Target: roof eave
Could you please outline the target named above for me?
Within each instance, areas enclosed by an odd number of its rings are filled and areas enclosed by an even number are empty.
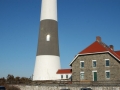
[[[110,52],[109,53],[120,62],[120,59],[115,56]]]
[[[105,53],[109,52],[107,53],[109,53],[120,62],[120,59],[119,59],[110,52],[108,51],[103,51],[105,52],[100,52],[90,53],[78,54],[76,56],[69,65],[71,66],[72,64],[78,56],[83,55],[87,55],[90,54],[88,55],[92,54]]]
[[[74,61],[79,55],[78,53],[73,59],[71,63],[68,65],[71,66],[71,65]]]
[[[73,74],[71,73],[56,73],[59,74]]]
[[[71,66],[71,65],[75,60],[78,56],[83,55],[88,55],[92,54],[105,53],[110,51],[102,51],[104,52],[100,52],[90,53],[78,54],[76,56],[69,65]]]

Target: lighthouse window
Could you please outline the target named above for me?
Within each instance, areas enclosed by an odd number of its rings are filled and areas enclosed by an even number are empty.
[[[49,33],[46,37],[46,41],[50,41],[50,36]]]

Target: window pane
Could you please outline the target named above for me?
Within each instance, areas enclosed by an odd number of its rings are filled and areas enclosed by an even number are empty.
[[[106,78],[110,78],[110,72],[106,72]]]
[[[84,78],[84,73],[80,73],[80,79],[83,80]]]
[[[63,75],[61,75],[61,80],[63,77]]]
[[[68,78],[68,75],[66,75],[66,78]]]
[[[84,67],[84,62],[81,62],[81,67]]]
[[[109,66],[109,60],[106,60],[106,66]]]
[[[96,61],[93,61],[93,67],[96,67]]]

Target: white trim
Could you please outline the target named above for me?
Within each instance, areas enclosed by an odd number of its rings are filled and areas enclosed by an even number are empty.
[[[109,59],[104,59],[107,60],[111,60]]]
[[[97,70],[93,70],[92,72],[97,72]]]
[[[79,73],[85,73],[83,71]]]
[[[120,59],[119,59],[111,53],[109,52],[112,56],[114,56],[120,63]]]
[[[71,65],[79,55],[81,55],[92,54],[105,53],[109,52],[108,53],[110,54],[120,62],[120,59],[119,59],[113,55],[113,54],[108,51],[103,51],[105,52],[102,52],[90,53],[78,54],[76,56],[69,65],[71,66]]]
[[[103,52],[102,52],[90,53],[78,54],[81,55],[92,54],[104,53],[108,52],[110,51],[105,51]]]
[[[74,61],[79,55],[80,54],[77,54],[69,65],[71,65]]]
[[[79,62],[83,62],[85,61],[81,61]]]
[[[92,54],[103,53],[110,52],[108,51],[104,51],[106,52],[102,52],[90,53],[78,54],[77,54],[69,65],[71,65],[78,56],[81,55]]]

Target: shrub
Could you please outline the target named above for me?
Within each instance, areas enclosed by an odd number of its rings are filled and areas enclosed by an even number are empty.
[[[15,86],[10,86],[6,89],[9,90],[19,90],[21,89]]]
[[[7,84],[4,82],[0,82],[0,86],[4,86],[7,90],[20,90],[20,88],[16,86],[12,86]]]

